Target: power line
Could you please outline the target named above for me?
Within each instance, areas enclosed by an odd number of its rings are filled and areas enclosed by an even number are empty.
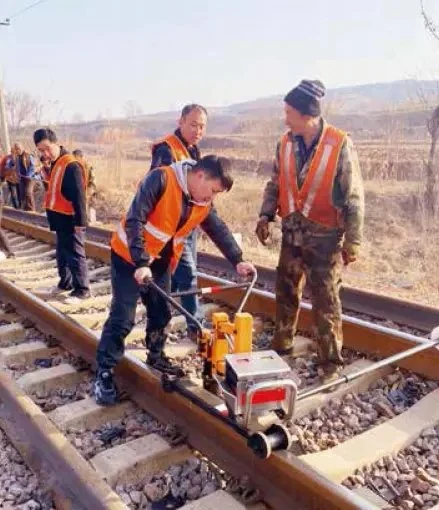
[[[21,9],[5,19],[5,20],[0,23],[2,24],[9,25],[10,21],[11,20],[21,15],[31,9],[43,3],[49,1],[47,0],[37,0],[37,1]]]

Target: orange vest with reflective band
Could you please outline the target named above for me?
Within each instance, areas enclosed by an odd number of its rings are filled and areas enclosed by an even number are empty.
[[[187,159],[192,159],[186,147],[182,141],[175,134],[171,134],[158,141],[153,145],[153,148],[158,145],[162,143],[166,143],[170,148],[173,160],[175,162]]]
[[[64,197],[61,191],[64,174],[67,166],[72,162],[79,164],[82,171],[82,178],[84,189],[85,191],[88,178],[87,180],[87,174],[82,164],[71,154],[65,154],[58,159],[51,172],[45,199],[45,208],[58,213],[69,215],[74,215],[74,209],[72,203]]]
[[[279,198],[278,209],[280,217],[285,217],[296,211],[315,223],[331,228],[340,228],[339,212],[332,202],[333,183],[336,175],[338,162],[343,143],[346,138],[346,133],[330,125],[325,125],[321,137],[311,161],[303,184],[299,190],[297,181],[296,161],[293,144],[288,132],[281,137],[279,156]]]
[[[147,219],[143,232],[145,250],[153,259],[160,258],[160,253],[167,243],[172,239],[173,245],[173,253],[171,259],[171,270],[175,271],[183,251],[185,239],[196,227],[200,225],[209,213],[211,205],[199,205],[193,204],[188,218],[182,227],[178,228],[181,216],[183,201],[183,193],[172,167],[159,167],[166,175],[166,187],[162,196]],[[125,217],[123,217],[111,239],[111,249],[126,261],[133,264],[129,250],[125,227]]]

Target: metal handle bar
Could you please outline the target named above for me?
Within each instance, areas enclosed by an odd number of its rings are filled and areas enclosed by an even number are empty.
[[[184,291],[175,292],[169,295],[174,298],[193,295],[198,295],[213,294],[221,292],[226,290],[242,288],[247,288],[252,282],[245,282],[243,283],[239,283],[227,284],[218,286],[214,286],[199,288],[195,288]]]
[[[287,387],[289,390],[289,396],[287,409],[285,412],[285,419],[288,420],[293,416],[297,393],[297,385],[292,379],[283,379],[282,380],[272,381],[267,381],[254,384],[248,391],[246,395],[246,401],[244,413],[244,426],[247,430],[248,428],[252,412],[252,400],[255,393],[260,390],[282,388]]]

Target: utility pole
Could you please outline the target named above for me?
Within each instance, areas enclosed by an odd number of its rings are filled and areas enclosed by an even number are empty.
[[[0,140],[2,143],[3,147],[7,154],[9,154],[11,150],[9,135],[6,116],[5,100],[3,88],[2,79],[0,75]],[[4,21],[0,21],[0,26],[10,26],[10,19],[5,19]]]

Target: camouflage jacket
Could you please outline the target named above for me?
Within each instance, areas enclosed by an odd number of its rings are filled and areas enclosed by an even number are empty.
[[[342,212],[343,225],[341,229],[333,230],[310,221],[299,212],[295,212],[282,220],[283,231],[287,230],[294,234],[296,246],[302,244],[304,238],[315,237],[333,239],[337,244],[342,243],[344,248],[353,254],[357,254],[362,238],[364,218],[364,188],[357,154],[349,135],[342,146],[332,193],[333,205]],[[280,142],[276,150],[276,154],[271,179],[267,182],[264,192],[260,216],[266,216],[272,222],[278,212],[279,192],[279,160]],[[306,162],[300,156],[299,139],[290,133],[293,144],[298,172],[299,187],[303,183],[311,160],[317,147],[315,142]]]
[[[95,202],[95,200],[97,193],[96,178],[95,171],[93,167],[87,163],[88,178],[86,194],[88,204],[93,207]]]

